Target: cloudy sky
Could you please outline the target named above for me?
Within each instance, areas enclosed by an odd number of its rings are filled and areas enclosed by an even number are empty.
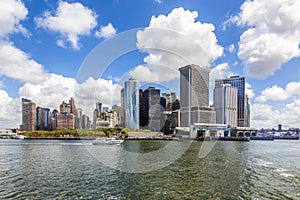
[[[194,63],[211,70],[211,80],[232,75],[245,75],[247,82],[247,92],[251,100],[251,126],[258,128],[274,128],[279,122],[285,127],[300,127],[300,48],[300,0],[273,0],[271,5],[269,0],[244,1],[240,0],[188,0],[184,1],[174,0],[110,0],[102,1],[74,0],[0,0],[0,129],[18,127],[21,122],[21,97],[31,98],[38,106],[57,108],[62,101],[67,101],[71,96],[75,98],[77,106],[83,108],[85,113],[91,116],[96,100],[108,105],[120,102],[120,89],[127,78],[133,77],[141,81],[143,87],[154,85],[163,88],[170,88],[179,94],[178,87],[179,80],[178,68],[187,64]]]

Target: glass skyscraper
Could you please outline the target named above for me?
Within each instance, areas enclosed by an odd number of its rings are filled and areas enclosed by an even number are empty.
[[[250,124],[250,117],[247,117],[247,110],[249,110],[248,105],[246,105],[245,84],[245,77],[235,76],[231,76],[230,78],[215,80],[215,87],[220,87],[224,84],[229,84],[233,87],[237,88],[238,92],[238,99],[237,121],[237,126],[240,127],[248,127]]]
[[[125,82],[125,84],[123,90],[121,91],[122,99],[123,119],[124,124],[123,125],[127,128],[135,129],[135,130],[139,129],[139,100],[139,82],[135,79],[132,78]]]

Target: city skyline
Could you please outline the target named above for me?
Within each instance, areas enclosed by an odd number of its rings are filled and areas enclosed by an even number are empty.
[[[65,97],[74,97],[79,107],[84,109],[88,116],[92,116],[94,102],[100,101],[106,106],[121,102],[119,93],[124,81],[131,77],[138,79],[142,85],[155,84],[168,88],[179,94],[179,75],[178,68],[194,62],[211,70],[210,80],[222,79],[236,74],[247,77],[246,90],[251,103],[251,127],[261,128],[265,127],[274,128],[280,123],[287,127],[300,127],[299,113],[294,111],[300,109],[300,83],[299,32],[300,14],[294,10],[300,9],[300,2],[295,0],[287,4],[282,0],[275,0],[270,7],[268,2],[259,0],[249,1],[212,1],[204,0],[200,2],[192,1],[161,1],[149,0],[144,2],[136,1],[119,1],[93,2],[84,0],[72,1],[31,1],[3,0],[0,4],[0,11],[4,17],[0,21],[0,128],[16,128],[21,122],[21,97],[31,99],[38,105],[54,108],[62,102]],[[137,28],[133,42],[137,50],[121,55],[109,65],[100,76],[90,76],[80,82],[77,78],[84,60],[97,45],[110,40],[122,33]],[[127,11],[136,7],[134,12]],[[160,49],[168,51],[157,51]],[[158,49],[149,48],[151,46]]]

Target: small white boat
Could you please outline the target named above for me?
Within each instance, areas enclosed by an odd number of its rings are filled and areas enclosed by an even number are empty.
[[[12,138],[15,139],[25,139],[27,137],[23,135],[16,135]]]
[[[123,143],[124,141],[125,140],[121,140],[114,138],[95,138],[97,139],[93,141],[92,144],[95,145],[119,145]]]

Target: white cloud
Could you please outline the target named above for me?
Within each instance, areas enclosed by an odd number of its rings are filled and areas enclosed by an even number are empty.
[[[1,98],[0,105],[0,129],[12,128],[16,128],[20,126],[19,125],[21,121],[21,108],[19,99],[15,99],[9,96],[7,92],[3,90],[0,90],[0,100]]]
[[[39,83],[45,79],[45,73],[42,65],[33,60],[28,54],[19,49],[15,47],[13,43],[9,41],[9,34],[18,32],[22,32],[25,36],[29,35],[28,31],[19,23],[25,19],[28,13],[27,9],[21,1],[9,0],[4,0],[0,2],[0,67],[0,75],[2,75],[25,82],[35,83]]]
[[[100,30],[95,33],[95,36],[99,38],[101,37],[104,38],[110,38],[115,36],[116,35],[116,31],[117,31],[110,22],[107,26],[101,26]]]
[[[235,46],[236,45],[232,44],[228,47],[228,49],[230,53],[234,52],[235,48]]]
[[[23,33],[26,37],[30,35],[26,29],[20,24],[20,21],[24,20],[26,17],[28,13],[27,9],[21,1],[15,0],[1,0],[0,5],[0,38],[6,38],[9,34],[19,32]]]
[[[159,81],[157,82],[163,82],[171,80],[179,76],[178,68],[188,64],[196,64],[203,67],[209,67],[212,62],[223,54],[223,48],[217,44],[216,36],[214,32],[215,28],[213,24],[206,23],[202,23],[196,20],[199,14],[195,11],[184,10],[182,7],[174,9],[167,15],[152,16],[149,26],[142,31],[137,32],[137,47],[142,51],[149,54],[144,58],[144,62],[148,64],[143,67],[139,66],[130,73],[133,74],[138,74],[142,72],[142,70],[150,76],[145,79],[153,78]],[[171,69],[169,73],[160,74],[166,69]],[[141,75],[142,81],[146,81]],[[158,79],[156,76],[159,74]]]
[[[211,69],[210,74],[210,79],[211,81],[215,81],[217,79],[223,79],[227,77],[229,77],[235,75],[237,75],[231,71],[230,70],[229,64],[227,63],[223,63],[221,64],[220,64]]]
[[[246,82],[245,87],[245,94],[248,95],[248,96],[250,99],[255,97],[255,94],[253,90],[251,85],[249,84],[251,83]]]
[[[163,82],[167,82],[173,80],[175,76],[176,78],[178,75],[178,68],[175,72],[174,70],[176,69],[168,67],[159,65],[139,65],[133,70],[129,73],[131,77],[132,77],[142,82],[154,82],[158,83]]]
[[[285,120],[282,114],[279,110],[273,109],[274,108],[270,105],[262,104],[254,104],[252,105],[251,106],[251,127],[260,128],[273,128],[277,126],[277,124],[281,123]]]
[[[162,4],[163,2],[163,0],[155,0],[156,3]]]
[[[295,111],[300,110],[300,98],[297,98],[292,101],[292,103],[286,104],[281,110],[277,109],[270,105],[264,104],[253,104],[251,107],[251,127],[262,128],[276,128],[278,124],[282,124],[286,128],[295,127],[293,128],[298,128],[300,127],[300,123],[299,119],[300,117],[300,113]]]
[[[0,40],[0,75],[4,75],[8,77],[12,78],[25,82],[34,83],[38,83],[44,81],[46,77],[46,74],[44,70],[42,65],[38,63],[31,58],[24,52],[17,48],[12,45],[14,44],[7,42],[1,42]]]
[[[256,78],[265,78],[275,73],[275,71],[280,69],[282,64],[300,55],[299,45],[300,43],[300,34],[299,30],[300,22],[300,1],[296,0],[285,1],[279,0],[275,0],[271,3],[263,0],[255,0],[251,1],[247,0],[241,7],[241,11],[238,16],[233,17],[227,22],[233,22],[240,26],[249,26],[250,28],[243,33],[240,38],[238,55],[243,61],[245,65],[245,71],[247,75]]]
[[[289,96],[296,95],[300,96],[300,82],[291,82],[287,84],[286,87],[286,92],[287,92]]]
[[[80,3],[76,2],[77,3],[70,3],[62,1],[59,1],[58,7],[54,14],[52,14],[47,10],[42,17],[36,17],[35,20],[37,26],[45,29],[49,29],[51,31],[59,33],[62,37],[58,40],[57,44],[63,47],[66,45],[61,42],[67,40],[71,45],[75,49],[79,49],[78,41],[80,36],[86,35],[90,34],[91,30],[95,28],[97,24],[96,20],[97,16],[94,12]]]
[[[282,101],[294,96],[296,96],[294,97],[300,96],[300,82],[291,82],[287,84],[285,88],[282,88],[276,85],[269,87],[262,91],[260,95],[255,99],[256,102],[260,102],[261,103],[265,102],[269,100],[276,101]]]

